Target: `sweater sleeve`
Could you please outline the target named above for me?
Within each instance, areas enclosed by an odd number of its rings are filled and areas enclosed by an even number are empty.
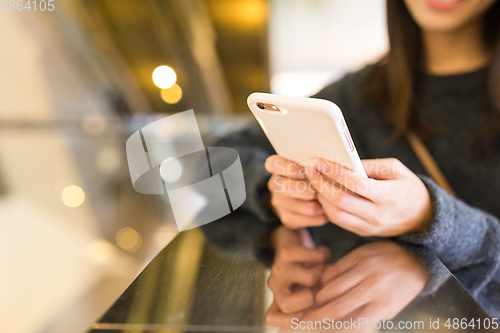
[[[401,240],[416,244],[424,245],[433,251],[437,256],[489,314],[495,317],[500,317],[500,222],[496,217],[476,208],[471,207],[462,201],[451,196],[427,177],[421,176],[431,195],[434,213],[431,225],[424,233],[411,233],[400,236]]]

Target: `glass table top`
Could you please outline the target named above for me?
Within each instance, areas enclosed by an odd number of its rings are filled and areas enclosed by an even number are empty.
[[[182,232],[154,258],[107,312],[92,325],[89,332],[153,332],[157,331],[196,332],[260,332],[295,331],[299,328],[311,329],[307,324],[322,321],[322,329],[328,330],[340,325],[352,324],[352,319],[357,318],[356,329],[363,331],[379,331],[390,330],[388,318],[396,330],[398,325],[406,325],[404,331],[423,332],[434,326],[432,331],[451,331],[445,325],[448,317],[452,326],[454,318],[472,320],[483,323],[491,320],[481,308],[437,258],[423,248],[388,239],[358,237],[331,224],[316,230],[321,246],[316,249],[308,249],[302,246],[297,232],[259,222],[253,215],[238,210],[223,218],[201,227]],[[474,331],[488,331],[477,327]]]

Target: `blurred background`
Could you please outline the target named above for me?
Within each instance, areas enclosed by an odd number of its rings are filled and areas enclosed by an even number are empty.
[[[125,152],[125,141],[134,131],[155,120],[180,111],[194,109],[206,146],[219,137],[242,128],[253,121],[246,105],[246,96],[256,91],[302,96],[313,94],[327,84],[379,57],[387,50],[384,0],[58,0],[37,3],[37,10],[21,0],[14,7],[0,6],[0,171],[0,332],[82,332],[106,310],[145,266],[177,233],[170,206],[164,197],[139,194],[132,189]]]

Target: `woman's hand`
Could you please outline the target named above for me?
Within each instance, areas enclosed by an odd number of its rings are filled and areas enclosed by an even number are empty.
[[[331,222],[347,230],[362,236],[382,236],[387,237],[400,235],[409,232],[422,232],[430,225],[432,214],[432,206],[429,193],[423,182],[411,171],[397,159],[389,158],[390,159],[362,160],[363,164],[369,178],[366,178],[359,174],[330,161],[318,159],[316,163],[316,169],[308,169],[306,174],[311,184],[317,191],[317,199],[326,215]]]
[[[292,229],[313,226],[320,226],[326,224],[328,220],[315,197],[317,192],[310,184],[306,177],[305,169],[297,164],[273,154],[266,160],[265,167],[272,175],[268,183],[268,187],[271,193],[271,203],[272,207],[284,225]]]
[[[365,245],[353,251],[330,267],[322,276],[323,287],[316,294],[317,307],[306,314],[301,320],[308,321],[321,320],[325,318],[345,319],[350,318],[362,318],[373,322],[392,319],[414,299],[423,289],[428,279],[427,268],[414,256],[397,244],[391,241],[382,241]],[[360,331],[365,327],[359,326]]]

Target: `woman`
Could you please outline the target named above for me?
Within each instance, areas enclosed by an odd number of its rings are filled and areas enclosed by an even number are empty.
[[[284,225],[294,229],[331,223],[362,236],[397,236],[409,242],[428,246],[490,313],[499,313],[488,300],[500,299],[500,204],[499,136],[500,132],[500,0],[460,0],[452,1],[430,0],[387,0],[387,11],[390,51],[385,58],[325,88],[314,97],[332,100],[342,109],[360,156],[369,159],[363,161],[369,180],[328,161],[318,161],[316,169],[302,172],[298,166],[275,155],[264,135],[256,125],[232,137],[225,143],[238,149],[244,165],[248,191],[245,206],[265,221],[269,221],[274,211]],[[421,163],[404,137],[409,132],[416,133],[424,142],[459,198],[452,197],[426,175]],[[337,185],[316,186],[326,182],[325,174],[361,196],[342,191]],[[310,191],[295,191],[297,182],[311,182]],[[265,169],[272,174],[270,178]]]

